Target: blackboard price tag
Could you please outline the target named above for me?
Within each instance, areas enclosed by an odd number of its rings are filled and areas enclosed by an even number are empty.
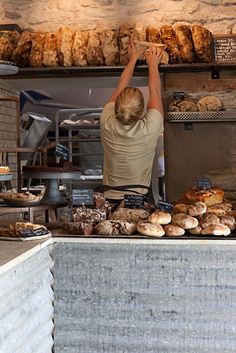
[[[82,188],[80,189],[72,189],[72,201],[73,205],[93,205],[94,203],[93,193],[93,189],[90,189]]]
[[[167,213],[171,213],[173,209],[173,204],[169,203],[165,201],[159,200],[157,206],[158,209],[164,211],[169,212]]]
[[[236,62],[236,35],[221,35],[214,37],[214,61],[217,62]]]
[[[177,91],[179,92],[175,91],[177,92],[173,92],[173,100],[184,100],[185,98],[185,93],[182,91]]]
[[[200,178],[195,181],[195,185],[197,189],[210,189],[212,185],[211,184],[210,180],[206,178]]]
[[[49,234],[48,230],[43,227],[41,227],[39,228],[34,230],[28,229],[21,229],[20,232],[20,237],[24,239],[32,239],[36,238],[36,239],[44,236]]]
[[[142,195],[125,195],[124,198],[124,207],[127,208],[133,209],[142,208],[144,207],[144,196]]]
[[[69,158],[69,148],[61,144],[57,144],[55,150],[55,154],[56,156],[61,158],[65,160],[68,160]]]

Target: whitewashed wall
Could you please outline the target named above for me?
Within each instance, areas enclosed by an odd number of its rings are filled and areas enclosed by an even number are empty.
[[[0,3],[0,23],[16,23],[24,29],[31,29],[56,30],[63,24],[78,28],[91,29],[99,26],[114,27],[125,23],[132,24],[136,23],[145,25],[149,24],[157,25],[165,23],[174,23],[178,21],[186,21],[189,23],[199,23],[205,26],[214,33],[236,33],[236,0],[157,0],[68,0],[2,0]]]

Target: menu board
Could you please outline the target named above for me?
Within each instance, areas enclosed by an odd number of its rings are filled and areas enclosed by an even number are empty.
[[[236,35],[220,35],[214,37],[214,61],[217,62],[224,63],[228,63],[230,62],[235,63],[236,61]]]
[[[93,189],[90,189],[82,188],[80,189],[72,189],[72,201],[73,205],[93,205],[94,203],[93,193]]]
[[[61,144],[57,144],[55,150],[55,154],[56,156],[61,158],[65,160],[68,160],[69,158],[69,148]]]
[[[125,208],[135,209],[139,208],[143,208],[144,206],[144,199],[143,195],[125,195],[124,198],[124,202]]]

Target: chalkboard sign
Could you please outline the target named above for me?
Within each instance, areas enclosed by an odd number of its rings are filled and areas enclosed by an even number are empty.
[[[214,37],[214,58],[215,62],[222,62],[220,63],[229,62],[236,62],[236,35],[220,35]]]
[[[20,238],[27,240],[33,239],[37,239],[45,237],[45,236],[49,236],[50,234],[47,229],[43,228],[45,227],[41,227],[39,228],[34,230],[28,229],[21,229],[20,232]]]
[[[94,203],[93,193],[93,189],[87,189],[83,188],[81,189],[72,189],[72,201],[73,205],[93,205]]]
[[[69,158],[69,148],[68,148],[65,146],[61,144],[57,144],[55,150],[55,154],[56,156],[61,158],[65,160],[68,160]]]
[[[210,189],[212,185],[211,184],[210,180],[206,178],[200,178],[195,181],[195,185],[197,189]]]
[[[173,100],[184,100],[185,98],[185,93],[181,91],[177,92],[173,92]]]
[[[173,205],[172,204],[165,201],[159,200],[157,206],[158,209],[161,210],[165,211],[169,213],[171,213],[173,209]]]
[[[135,209],[139,208],[143,208],[144,206],[144,199],[143,195],[125,195],[124,198],[124,204],[125,208]]]

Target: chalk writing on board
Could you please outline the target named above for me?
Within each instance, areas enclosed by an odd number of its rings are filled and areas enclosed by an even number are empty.
[[[236,35],[222,35],[214,37],[214,58],[215,62],[236,62]]]

